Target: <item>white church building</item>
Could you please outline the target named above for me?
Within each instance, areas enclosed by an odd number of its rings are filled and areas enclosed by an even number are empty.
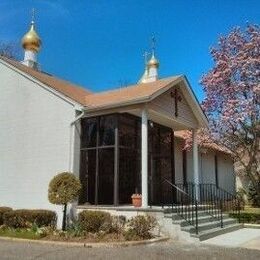
[[[22,63],[0,56],[0,120],[0,205],[16,208],[38,208],[55,210],[61,216],[62,209],[48,202],[48,184],[56,174],[66,171],[72,172],[80,178],[83,188],[76,207],[117,207],[131,205],[131,194],[142,193],[142,209],[180,203],[173,189],[188,190],[189,183],[199,186],[209,185],[215,189],[222,189],[231,194],[235,194],[235,178],[232,158],[227,152],[215,144],[199,147],[197,141],[197,129],[208,126],[208,122],[185,75],[179,75],[161,79],[158,74],[159,64],[154,52],[145,65],[145,72],[137,84],[108,91],[95,93],[89,90],[58,78],[39,69],[37,61],[37,54],[40,49],[41,41],[32,22],[30,29],[21,40],[25,53]],[[184,142],[184,133],[189,129],[193,133],[193,145],[191,151],[183,150]],[[203,191],[199,190],[195,195],[197,201],[202,200]]]

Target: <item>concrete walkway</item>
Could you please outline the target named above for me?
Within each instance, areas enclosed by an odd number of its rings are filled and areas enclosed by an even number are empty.
[[[202,242],[201,243],[212,245],[230,247],[239,247],[251,249],[255,249],[260,250],[260,229],[256,229],[244,228],[239,230],[225,234],[212,238]]]

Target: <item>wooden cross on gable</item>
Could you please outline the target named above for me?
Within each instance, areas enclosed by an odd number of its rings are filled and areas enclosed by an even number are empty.
[[[182,100],[182,98],[178,91],[178,89],[175,89],[175,90],[171,92],[171,97],[174,98],[175,112],[175,117],[178,117],[178,102],[181,102]]]

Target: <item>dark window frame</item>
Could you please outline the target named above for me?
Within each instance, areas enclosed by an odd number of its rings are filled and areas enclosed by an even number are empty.
[[[94,201],[95,205],[99,204],[98,192],[99,190],[99,166],[100,164],[99,151],[105,149],[109,149],[113,148],[113,154],[114,166],[113,175],[114,179],[113,184],[114,191],[112,197],[113,195],[113,203],[115,207],[120,203],[121,205],[120,192],[120,185],[119,187],[120,179],[120,169],[121,165],[120,158],[120,149],[122,152],[122,149],[131,155],[136,156],[136,164],[128,174],[130,176],[132,171],[136,171],[136,172],[133,178],[135,179],[135,185],[138,189],[138,192],[141,192],[141,118],[127,113],[113,113],[111,114],[90,117],[86,117],[90,119],[95,117],[97,121],[96,132],[96,146],[92,147],[85,147],[81,145],[80,151],[96,151],[95,172],[95,190]],[[166,126],[150,121],[149,122],[149,127],[151,122],[156,129],[156,142],[159,142],[158,150],[152,156],[167,157],[170,161],[170,171],[169,180],[173,183],[175,183],[175,172],[174,143],[174,133],[172,129]],[[99,145],[100,123],[100,118],[104,117],[106,116],[114,116],[115,123],[114,124],[114,144],[110,145]],[[129,133],[133,132],[135,136],[132,137],[134,143],[133,146],[131,141],[129,146],[120,144],[120,118],[124,116],[125,123],[128,124],[127,118],[130,118],[129,123]],[[169,138],[169,148],[167,147],[167,143],[168,142],[164,143],[165,138]],[[153,140],[149,141],[150,145],[154,146]],[[148,148],[149,155],[150,157],[150,151],[153,147]],[[83,133],[81,131],[81,139]],[[82,166],[80,164],[80,169]],[[82,174],[80,172],[80,177]],[[171,195],[174,197],[174,194]]]
[[[94,198],[95,196],[94,203],[96,205],[100,204],[99,203],[98,193],[99,189],[99,158],[99,151],[105,149],[114,149],[114,153],[115,155],[116,147],[116,135],[115,130],[117,127],[118,117],[118,113],[113,113],[109,114],[97,116],[85,117],[84,116],[83,120],[92,119],[96,118],[97,122],[96,133],[96,145],[87,147],[82,146],[82,141],[80,147],[80,152],[83,151],[87,151],[94,150],[96,151],[95,172],[95,193]],[[114,116],[115,123],[114,128],[114,144],[110,145],[100,145],[100,121],[102,117],[108,117],[110,116]],[[82,169],[81,167],[84,165],[80,165],[80,174],[80,178],[84,178],[82,176]],[[116,174],[115,175],[116,168],[114,164],[114,177],[115,179]],[[113,193],[113,198],[114,204],[116,204],[114,196],[116,195],[114,194]],[[81,121],[81,125],[82,129],[83,129],[82,125],[84,121]],[[81,130],[81,141],[83,133]],[[114,185],[115,181],[114,179],[113,183]],[[116,158],[113,159],[116,160]]]

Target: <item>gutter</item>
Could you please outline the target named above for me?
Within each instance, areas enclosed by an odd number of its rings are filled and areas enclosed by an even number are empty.
[[[74,169],[74,157],[75,139],[75,124],[85,115],[85,111],[84,108],[81,107],[80,109],[75,108],[75,111],[79,110],[80,111],[81,111],[80,115],[77,116],[70,124],[70,136],[69,153],[69,168],[68,166],[69,172],[73,173]]]
[[[149,96],[138,98],[133,99],[129,101],[129,100],[124,101],[119,103],[111,103],[101,106],[94,107],[91,105],[89,106],[85,105],[84,108],[87,112],[95,112],[97,111],[110,109],[124,107],[124,106],[140,104],[150,102],[160,95],[167,91],[172,87],[180,82],[181,82],[182,76],[178,76],[178,78],[177,78],[165,86],[161,89],[157,90],[156,92]]]
[[[79,120],[84,116],[85,112],[86,111],[82,108],[80,109],[81,113],[81,114],[74,119],[70,124],[70,126],[72,126]],[[79,109],[74,109],[77,110]]]

